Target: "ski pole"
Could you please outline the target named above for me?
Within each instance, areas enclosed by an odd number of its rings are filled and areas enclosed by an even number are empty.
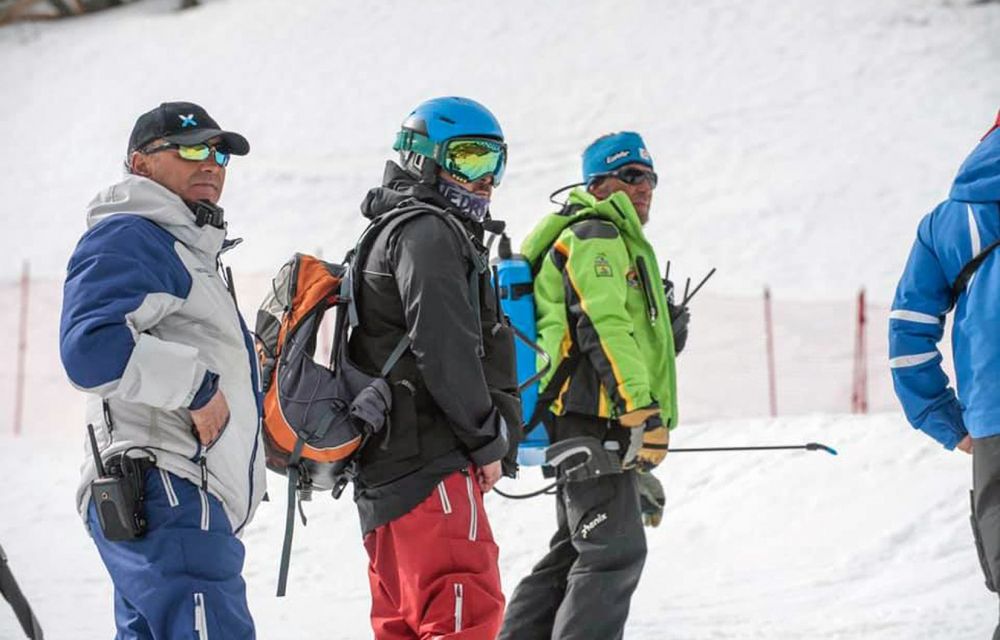
[[[726,447],[684,448],[669,448],[667,452],[714,452],[737,451],[789,450],[797,450],[824,451],[832,455],[838,455],[837,451],[831,447],[820,443],[811,442],[803,445],[782,445],[760,446]]]
[[[0,594],[12,607],[16,617],[27,637],[31,640],[43,640],[44,637],[39,623],[31,607],[17,583],[9,568],[7,558],[1,546],[0,548]]]

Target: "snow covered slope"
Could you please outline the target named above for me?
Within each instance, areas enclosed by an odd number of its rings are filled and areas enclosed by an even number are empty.
[[[837,458],[821,453],[674,453],[658,473],[666,487],[668,506],[662,526],[647,530],[650,550],[645,572],[635,597],[626,635],[630,640],[789,639],[982,640],[995,624],[996,600],[983,589],[967,518],[970,458],[938,448],[891,414],[860,418],[806,417],[794,419],[721,422],[688,427],[675,433],[675,446],[825,442],[840,450]],[[72,497],[80,451],[79,442],[51,437],[12,438],[0,435],[0,464],[5,478],[0,497],[0,537],[19,580],[35,606],[49,638],[91,639],[111,636],[110,582],[74,511]],[[288,597],[273,598],[283,526],[283,479],[268,475],[274,502],[265,503],[246,535],[247,559],[246,579],[261,638],[322,637],[331,640],[359,640],[368,637],[366,563],[352,503],[319,494],[307,508],[309,525],[297,528]],[[500,547],[503,582],[508,592],[540,556],[554,528],[553,497],[514,502],[490,494],[486,503]],[[541,486],[541,478],[532,473],[515,482],[505,480],[500,487],[513,492]],[[15,638],[12,616],[0,606],[0,639]]]
[[[643,132],[663,178],[649,230],[661,253],[685,274],[720,266],[713,292],[744,293],[767,283],[798,297],[844,296],[863,283],[888,296],[914,233],[915,221],[944,195],[958,164],[992,120],[1000,101],[1000,5],[971,6],[964,0],[842,0],[836,3],[747,0],[580,2],[448,0],[431,3],[209,0],[202,9],[177,15],[175,0],[148,0],[132,7],[59,24],[29,24],[0,30],[0,123],[6,152],[0,154],[3,236],[0,241],[0,275],[10,275],[30,256],[39,274],[58,274],[83,224],[82,208],[98,189],[118,176],[128,134],[136,115],[167,98],[202,102],[223,125],[247,133],[253,153],[232,163],[224,202],[234,231],[249,240],[235,261],[238,272],[270,272],[295,250],[324,247],[329,255],[341,255],[362,225],[356,210],[366,188],[378,181],[397,126],[413,105],[435,94],[465,94],[489,104],[504,124],[511,150],[510,170],[493,209],[521,237],[548,205],[547,193],[579,177],[578,154],[589,140],[612,129],[633,128]]]
[[[921,215],[945,195],[954,171],[1000,107],[1000,5],[951,0],[842,0],[835,2],[744,0],[580,2],[444,0],[434,3],[214,0],[187,14],[174,13],[175,0],[148,0],[123,9],[77,20],[0,29],[0,193],[0,295],[0,332],[12,336],[16,322],[14,275],[25,258],[42,279],[33,290],[26,437],[9,436],[13,367],[0,368],[0,540],[51,638],[108,638],[111,618],[110,583],[72,508],[82,447],[82,399],[66,383],[57,359],[58,277],[83,224],[83,206],[97,190],[116,177],[135,115],[166,99],[193,99],[252,141],[252,155],[233,160],[224,201],[232,231],[248,240],[233,256],[244,308],[250,315],[269,274],[296,249],[342,255],[363,225],[356,208],[367,188],[378,181],[397,126],[411,106],[433,95],[465,94],[489,104],[503,122],[511,148],[510,170],[493,209],[520,238],[548,204],[546,194],[578,177],[578,153],[589,140],[612,129],[638,129],[645,135],[662,177],[648,232],[678,276],[721,270],[695,304],[690,347],[680,360],[683,425],[675,446],[823,441],[841,449],[838,459],[819,454],[675,454],[662,469],[669,502],[665,524],[649,533],[651,553],[629,624],[628,639],[847,638],[972,640],[989,636],[997,603],[982,587],[966,517],[970,462],[911,432],[896,413],[856,419],[817,414],[771,421],[746,419],[766,410],[758,294],[762,283],[775,287],[781,411],[844,411],[851,353],[850,294],[866,283],[875,306],[871,325],[873,400],[878,409],[892,409],[884,363],[884,310]],[[247,580],[262,639],[297,633],[352,640],[369,637],[364,557],[351,504],[318,497],[309,526],[298,531],[289,598],[273,599],[284,504],[277,489],[247,533]],[[551,498],[515,503],[493,496],[487,501],[501,546],[504,583],[509,590],[540,555],[552,530]],[[16,638],[12,619],[0,605],[0,639]],[[541,481],[530,474],[507,489],[526,490]]]

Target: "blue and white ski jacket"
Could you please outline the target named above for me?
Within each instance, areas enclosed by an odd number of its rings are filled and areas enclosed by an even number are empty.
[[[952,345],[958,392],[956,397],[941,366],[942,356],[936,345],[943,336],[945,317],[951,306],[951,288],[963,267],[983,249],[1000,237],[1000,131],[993,131],[973,150],[958,172],[948,199],[921,220],[916,239],[896,291],[889,322],[889,355],[894,387],[910,423],[952,450],[966,434],[979,438],[1000,434],[1000,248],[984,261],[958,299],[953,316]]]
[[[156,454],[157,466],[204,488],[221,501],[237,534],[252,516],[265,491],[264,454],[260,426],[260,388],[257,360],[252,341],[228,288],[217,271],[218,257],[226,243],[224,230],[209,226],[198,227],[190,210],[176,194],[146,178],[131,176],[102,192],[89,204],[88,227],[69,261],[64,291],[59,344],[63,365],[73,386],[88,393],[87,422],[95,427],[103,459],[135,446],[147,448]],[[209,395],[205,387],[217,383],[227,399],[231,418],[218,438],[206,451],[195,436],[189,408],[197,396]],[[81,515],[87,512],[89,485],[96,473],[89,446],[77,498]]]

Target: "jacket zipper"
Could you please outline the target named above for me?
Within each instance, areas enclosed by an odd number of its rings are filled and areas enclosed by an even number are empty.
[[[248,487],[246,512],[243,520],[234,530],[234,535],[239,535],[249,520],[255,492],[254,479],[254,466],[258,452],[263,420],[260,375],[260,364],[248,329],[239,310],[234,281],[231,268],[224,264],[221,259],[221,254],[235,247],[240,242],[236,241],[229,246],[224,246],[216,257],[217,271],[224,276],[223,280],[232,300],[239,327],[250,362],[251,368],[251,385],[253,392],[258,416],[253,448],[248,466]],[[207,469],[203,465],[203,487],[207,492]],[[201,451],[201,446],[199,441],[199,454]],[[223,434],[220,430],[219,438]],[[204,464],[204,454],[202,460]]]
[[[205,609],[204,594],[199,592],[193,593],[194,599],[194,629],[197,633],[198,640],[208,640],[207,616]]]
[[[201,478],[201,484],[199,493],[200,495],[202,511],[200,526],[202,531],[208,531],[211,525],[210,514],[210,506],[208,498],[208,481],[207,460],[204,455],[200,458]]]
[[[658,318],[659,313],[651,286],[651,282],[645,259],[641,256],[637,256],[635,260],[638,273],[643,290],[647,308],[647,313],[651,323],[655,325]]]
[[[476,540],[478,531],[478,517],[477,508],[474,491],[473,479],[470,475],[466,475],[466,479],[468,494],[470,505],[470,517],[469,540],[474,541]]]
[[[103,398],[102,403],[103,415],[107,429],[109,440],[109,445],[113,440],[114,422],[111,413],[109,400]]]
[[[179,506],[179,500],[174,489],[172,481],[168,472],[160,467],[159,471],[164,489],[167,496],[169,506],[172,508]]]
[[[651,287],[650,277],[644,259],[642,255],[635,257],[636,267],[644,293],[647,309],[647,313],[652,325],[656,323],[659,313]],[[623,221],[627,220],[627,217],[614,201],[610,203]]]
[[[248,467],[248,492],[246,513],[244,519],[234,531],[234,535],[239,535],[249,520],[254,497],[254,467],[261,437],[263,416],[262,411],[262,397],[260,377],[261,378],[260,363],[253,348],[253,343],[242,317],[237,309],[237,315],[240,323],[240,327],[244,337],[244,342],[250,359],[251,369],[251,379],[257,412],[257,427],[254,437],[254,444]],[[266,492],[264,498],[267,498]]]
[[[455,626],[454,631],[458,632],[462,631],[462,624],[463,602],[464,598],[463,587],[462,583],[455,583],[454,587],[455,599],[455,609],[454,613],[455,621]]]
[[[452,509],[444,481],[438,482],[438,491],[442,509],[444,514],[452,514]]]

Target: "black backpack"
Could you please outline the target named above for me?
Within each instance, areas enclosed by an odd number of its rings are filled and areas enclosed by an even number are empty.
[[[297,254],[284,264],[272,281],[272,287],[258,311],[255,329],[257,350],[261,366],[264,397],[263,433],[267,468],[288,478],[286,524],[276,595],[285,595],[297,503],[305,525],[300,502],[310,500],[314,490],[331,490],[336,499],[357,472],[357,455],[369,440],[388,424],[393,398],[386,378],[411,344],[405,333],[375,377],[351,362],[347,348],[350,329],[360,324],[356,306],[356,285],[370,249],[384,230],[390,232],[420,215],[438,215],[460,234],[459,225],[444,212],[420,205],[398,209],[374,219],[342,263],[330,263],[309,255]],[[315,362],[319,328],[326,311],[336,312],[330,368]],[[470,241],[462,232],[463,242]]]

